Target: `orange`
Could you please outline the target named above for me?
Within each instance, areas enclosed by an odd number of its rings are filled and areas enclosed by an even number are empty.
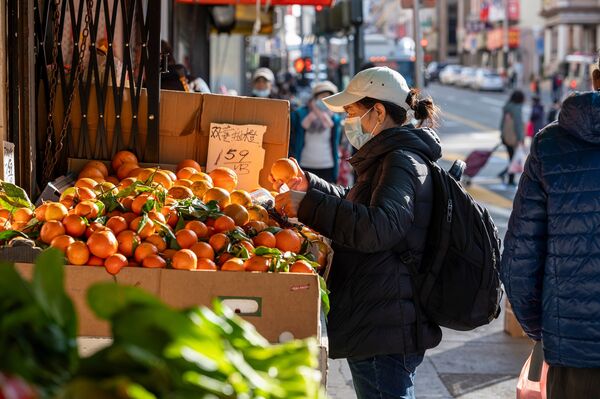
[[[179,169],[176,173],[178,180],[184,179],[188,179],[192,176],[198,173],[198,172],[199,171],[192,167],[184,167],[180,169]]]
[[[141,244],[135,249],[134,255],[135,259],[138,263],[142,263],[145,258],[151,255],[159,254],[158,253],[158,249],[154,245],[150,243],[145,242]]]
[[[315,273],[315,269],[307,262],[303,260],[298,260],[292,264],[289,269],[290,274],[291,273],[307,273],[311,274]]]
[[[104,230],[102,229],[107,229],[107,228],[98,222],[93,222],[89,224],[89,225],[86,229],[86,230],[85,234],[88,239],[94,232]]]
[[[244,240],[240,242],[240,245],[246,248],[247,251],[251,254],[253,254],[255,249],[255,248],[252,242]]]
[[[166,266],[166,262],[162,257],[157,254],[153,254],[148,256],[143,259],[142,266],[148,268],[165,268]]]
[[[135,198],[136,197],[129,196],[121,199],[120,198],[120,202],[123,207],[128,210],[131,210],[132,208],[133,201]]]
[[[285,252],[290,251],[290,252],[299,253],[301,249],[302,243],[300,237],[294,230],[288,229],[284,229],[275,234],[276,242],[276,247],[280,250]]]
[[[208,229],[206,225],[202,222],[197,220],[194,220],[189,222],[185,225],[185,229],[191,230],[196,234],[199,239],[203,239],[208,237]]]
[[[254,245],[258,247],[258,246],[262,246],[271,248],[275,248],[277,244],[277,241],[275,235],[270,232],[264,231],[263,231],[253,238]]]
[[[109,182],[115,185],[116,187],[119,183],[119,179],[115,176],[109,176],[104,180],[107,182]]]
[[[104,178],[108,177],[108,169],[106,165],[102,162],[100,161],[96,161],[92,160],[92,161],[87,162],[84,167],[84,169],[89,167],[97,169],[101,172]]]
[[[66,250],[68,246],[74,242],[75,242],[75,239],[70,236],[66,235],[61,235],[57,236],[51,241],[50,246],[59,249],[61,252],[66,253]]]
[[[207,174],[202,172],[198,172],[200,173],[195,174],[189,178],[190,181],[195,182],[200,181],[204,181],[212,187],[213,187],[213,183],[212,178]]]
[[[245,271],[244,262],[242,259],[238,258],[232,258],[225,261],[221,267],[222,272],[223,271],[237,271],[235,272]]]
[[[27,208],[19,208],[14,212],[12,216],[12,220],[15,222],[22,222],[26,223],[30,221],[33,217],[33,212],[31,209]]]
[[[188,249],[198,242],[198,237],[194,231],[187,229],[181,229],[176,234],[176,240],[180,247],[184,249]]]
[[[69,264],[74,265],[86,265],[90,257],[90,253],[87,245],[83,242],[79,241],[75,241],[75,242],[69,245],[66,250],[66,253]]]
[[[267,222],[266,222],[268,226],[275,227],[280,227],[279,223],[273,219],[271,218],[269,218]]]
[[[124,179],[130,177],[129,174],[136,169],[140,169],[137,163],[129,162],[122,164],[117,171],[117,177],[120,179]]]
[[[96,185],[94,188],[94,191],[99,194],[109,193],[109,192],[115,195],[118,193],[118,190],[114,184],[110,182],[106,181]]]
[[[218,269],[217,268],[216,264],[212,260],[204,258],[199,258],[197,261],[197,270],[206,270],[215,271]]]
[[[197,172],[201,172],[201,167],[195,160],[189,159],[185,159],[178,163],[176,169],[177,172],[186,167],[194,168]]]
[[[135,213],[131,212],[127,212],[120,215],[123,217],[129,225],[133,220],[137,218],[137,216]]]
[[[138,195],[133,201],[131,207],[132,211],[138,215],[141,215],[143,212],[143,208],[146,203],[151,200],[155,200],[153,196],[147,193],[145,193]],[[154,209],[155,205],[151,208]]]
[[[175,199],[184,199],[193,197],[194,195],[191,189],[187,187],[181,186],[174,186],[168,190],[168,195]]]
[[[65,230],[63,224],[59,221],[55,220],[51,220],[44,223],[40,231],[40,240],[46,244],[50,244],[54,238],[61,235],[65,235]]]
[[[191,180],[185,179],[177,179],[179,180],[175,181],[174,186],[179,186],[184,187],[191,188],[191,187],[193,183]]]
[[[147,222],[140,232],[138,230],[139,226],[142,219],[142,217],[137,217],[131,222],[129,226],[131,230],[136,231],[140,237],[140,238],[145,239],[147,238],[155,232],[155,226],[153,221],[151,220],[147,220]]]
[[[230,202],[233,204],[238,204],[243,206],[247,208],[251,206],[252,206],[252,199],[249,193],[243,190],[234,190],[230,195]]]
[[[74,215],[69,215],[64,218],[62,222],[64,226],[66,234],[67,234],[73,237],[79,237],[84,234],[87,227],[84,221],[80,216]]]
[[[166,223],[166,221],[165,216],[161,215],[163,214],[156,211],[151,211],[149,212],[148,213],[148,217],[153,221],[158,221],[164,224]]]
[[[87,262],[86,261],[86,265],[93,266],[104,266],[105,260],[96,256],[92,256],[94,255],[90,256]]]
[[[161,255],[166,259],[171,259],[178,250],[172,249],[166,249]]]
[[[138,166],[140,165],[136,165],[136,168],[135,168],[130,171],[129,172],[126,177],[129,178],[134,178],[138,179],[139,174],[140,174],[143,169]]]
[[[260,205],[252,205],[251,207],[247,208],[249,216],[249,220],[254,221],[259,221],[264,222],[266,223],[269,219],[269,215],[266,209]]]
[[[177,176],[176,173],[170,170],[166,169],[167,170],[164,170],[170,178],[172,182],[175,182],[177,180]]]
[[[4,223],[8,223],[9,224],[4,224],[0,223],[0,228],[16,230],[17,231],[23,231],[24,229],[28,224],[29,223],[23,222],[13,222],[12,224],[7,221]]]
[[[225,208],[230,202],[229,193],[225,189],[218,187],[209,188],[205,193],[203,197],[203,203],[207,203],[211,201],[216,201],[221,209]]]
[[[265,222],[255,221],[250,221],[244,225],[244,229],[247,233],[256,234],[260,233],[268,227]],[[253,233],[250,232],[255,232]]]
[[[12,215],[10,211],[6,209],[0,209],[0,217],[5,219],[10,220],[10,219]]]
[[[197,268],[197,257],[194,252],[188,249],[183,249],[175,253],[172,259],[172,265],[174,269],[187,270],[193,270]]]
[[[212,235],[209,240],[209,243],[215,252],[220,252],[222,249],[226,248],[229,243],[229,239],[226,235],[221,233],[217,233],[217,234]]]
[[[133,163],[137,164],[138,160],[136,156],[132,152],[128,151],[119,151],[114,155],[111,163],[113,171],[118,171],[121,166],[125,163]]]
[[[76,189],[77,188],[87,188],[91,189],[95,188],[98,183],[94,180],[90,178],[81,178],[80,180],[79,178],[75,184]]]
[[[83,188],[77,188],[77,197],[80,201],[87,200],[92,200],[96,199],[97,195],[96,194],[92,189],[85,187],[81,187]],[[104,183],[100,183],[98,184],[102,184]]]
[[[271,176],[277,181],[281,181],[287,183],[291,179],[297,176],[299,171],[295,163],[287,158],[281,158],[274,162],[271,168]]]
[[[139,237],[134,231],[130,230],[125,230],[117,235],[118,249],[119,252],[128,257],[133,256],[136,249],[141,243],[141,239]]]
[[[179,215],[177,210],[173,208],[171,208],[168,213],[167,223],[170,227],[175,228],[177,224],[179,219]],[[170,208],[164,207],[163,210],[165,209],[169,209]]]
[[[108,231],[96,231],[87,239],[87,244],[92,254],[101,258],[105,259],[112,255],[116,253],[118,249],[118,242],[115,236],[112,232]]]
[[[238,178],[236,174],[232,169],[225,167],[217,167],[208,174],[212,178],[214,187],[220,187],[228,191],[228,192],[232,192],[236,187],[238,183]]]
[[[223,212],[232,219],[237,226],[242,226],[246,224],[249,220],[249,216],[248,212],[245,207],[237,203],[233,203],[224,208]]]
[[[86,167],[78,174],[78,179],[86,178],[90,178],[96,181],[97,182],[105,181],[102,171],[94,167]]]
[[[212,184],[206,181],[200,180],[202,181],[196,181],[191,184],[190,188],[196,197],[201,198],[203,198],[204,194],[210,189],[212,188]]]
[[[173,186],[173,182],[170,176],[167,172],[163,170],[158,170],[160,171],[157,171],[154,177],[153,182],[157,183],[161,185],[165,188],[168,189],[172,187]]]
[[[227,232],[233,230],[235,227],[235,221],[230,217],[226,215],[222,215],[216,219],[214,225],[215,231],[220,233],[223,232]]]
[[[137,176],[137,180],[144,182],[145,182],[155,173],[155,169],[151,168],[145,168],[140,170]]]
[[[112,231],[115,235],[119,235],[119,233],[128,229],[128,224],[126,220],[121,216],[112,216],[106,223],[106,227],[107,227],[112,230]]]
[[[159,252],[161,252],[161,253],[167,249],[167,243],[165,239],[161,236],[160,235],[155,233],[147,238],[145,241],[146,242],[150,243],[156,246]]]
[[[75,208],[75,214],[81,217],[84,217],[89,220],[98,217],[99,211],[98,205],[92,201],[86,200],[77,204]]]
[[[63,204],[55,202],[49,202],[46,208],[44,219],[48,221],[54,220],[59,221],[63,220],[68,214],[68,210]]]
[[[191,251],[195,253],[199,260],[200,259],[205,258],[207,259],[214,260],[215,254],[214,250],[211,246],[211,245],[205,242],[197,242],[189,248]]]
[[[108,273],[115,275],[124,267],[128,266],[128,260],[124,255],[120,254],[115,254],[105,258],[104,265]]]
[[[270,268],[271,264],[271,259],[266,257],[260,256],[254,256],[247,259],[244,263],[244,269],[247,271],[264,272],[268,272]]]
[[[119,190],[123,189],[128,187],[137,181],[135,178],[133,178],[127,177],[129,178],[122,179],[119,183],[117,187],[119,188]]]
[[[36,208],[34,212],[35,217],[38,221],[43,222],[46,220],[45,217],[45,213],[47,209],[49,203],[43,203],[43,204]],[[10,216],[10,212],[3,210],[4,211],[8,212],[8,216],[4,218],[7,218],[7,220]]]

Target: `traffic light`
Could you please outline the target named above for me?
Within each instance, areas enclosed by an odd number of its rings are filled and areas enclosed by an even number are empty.
[[[311,57],[304,57],[300,58],[297,58],[294,62],[294,67],[295,71],[299,74],[303,74],[307,72],[311,72],[312,70],[312,61]]]
[[[425,38],[423,38],[420,43],[421,43],[421,47],[426,48],[428,45],[428,40]]]

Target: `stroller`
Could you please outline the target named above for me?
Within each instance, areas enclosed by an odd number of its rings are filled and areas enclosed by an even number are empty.
[[[467,186],[471,184],[471,179],[475,177],[485,166],[494,152],[495,152],[503,145],[500,143],[490,150],[476,150],[470,153],[465,161],[467,166],[464,172],[464,176],[466,176],[465,183]]]

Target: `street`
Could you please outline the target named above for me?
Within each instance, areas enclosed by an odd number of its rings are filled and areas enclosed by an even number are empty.
[[[530,340],[525,338],[512,338],[503,332],[503,314],[489,325],[470,332],[445,330],[442,342],[438,347],[427,351],[424,362],[418,367],[415,386],[417,398],[429,399],[438,398],[515,398],[517,376],[532,347]],[[502,107],[510,93],[483,93],[435,84],[431,84],[426,91],[442,111],[442,119],[437,130],[443,142],[444,156],[443,165],[450,166],[454,159],[465,157],[473,149],[491,149],[500,142],[498,128]],[[498,227],[501,238],[505,235],[515,189],[504,186],[496,176],[506,165],[506,154],[500,148],[489,163],[473,181],[473,185],[469,190],[474,197],[488,208]],[[329,360],[328,394],[332,398],[351,399],[356,397],[352,387],[351,375],[345,360]],[[529,109],[524,109],[524,115],[529,115]]]

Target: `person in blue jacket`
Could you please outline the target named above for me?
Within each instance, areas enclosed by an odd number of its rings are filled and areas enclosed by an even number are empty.
[[[531,150],[517,193],[505,240],[501,269],[501,277],[516,317],[529,337],[543,343],[545,359],[549,365],[547,391],[549,399],[564,398],[600,398],[600,91],[600,63],[592,73],[594,92],[575,93],[564,101],[558,120],[548,125],[533,138]]]
[[[331,183],[336,183],[339,169],[339,145],[341,138],[341,120],[340,116],[330,111],[323,103],[322,99],[337,93],[338,89],[334,84],[328,81],[323,81],[315,85],[312,91],[312,97],[308,104],[292,113],[291,120],[290,156],[295,158],[303,169],[310,172]]]

